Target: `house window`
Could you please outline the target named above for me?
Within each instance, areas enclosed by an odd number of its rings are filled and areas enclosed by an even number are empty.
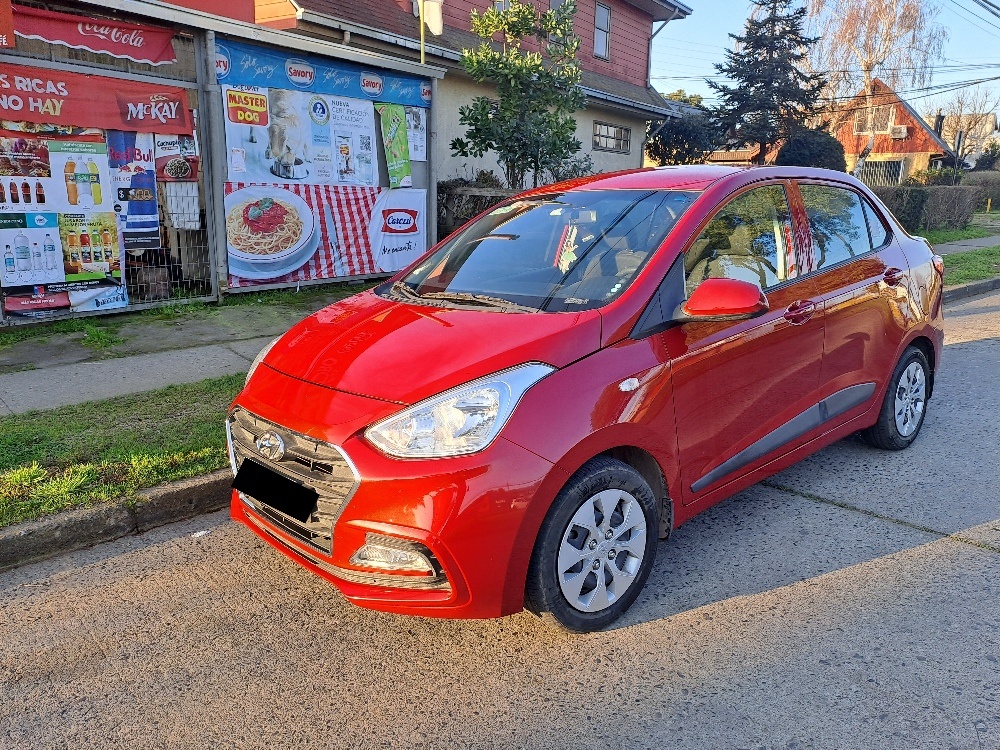
[[[593,140],[593,150],[610,151],[620,153],[630,153],[630,137],[631,129],[604,122],[594,121]]]
[[[875,133],[889,133],[891,127],[894,123],[894,107],[891,105],[881,105],[873,108],[874,110],[872,121]],[[868,133],[868,108],[862,107],[855,112],[853,133],[857,135]]]
[[[597,2],[595,20],[594,49],[594,56],[607,60],[610,59],[610,42],[611,20],[611,8]]]
[[[876,161],[865,161],[859,176],[860,181],[870,187],[889,186],[899,185],[902,181],[904,164],[902,160]]]

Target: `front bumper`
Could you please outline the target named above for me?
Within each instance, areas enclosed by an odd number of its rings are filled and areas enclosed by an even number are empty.
[[[483,453],[446,459],[404,460],[389,458],[370,446],[360,435],[363,426],[402,408],[301,382],[271,371],[259,374],[234,404],[289,431],[334,445],[348,458],[359,480],[336,513],[329,550],[276,522],[274,514],[233,492],[230,514],[269,544],[308,569],[335,584],[350,601],[359,606],[398,613],[431,616],[479,618],[507,615],[522,610],[524,582],[533,543],[546,510],[569,475],[548,461],[500,437]],[[436,580],[357,568],[349,560],[370,533],[405,539],[424,545],[432,554],[440,573]],[[357,419],[328,419],[332,415],[353,410]]]

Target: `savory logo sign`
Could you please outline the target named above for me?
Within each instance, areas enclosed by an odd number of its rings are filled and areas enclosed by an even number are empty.
[[[307,88],[312,85],[315,79],[315,69],[305,61],[294,59],[288,59],[285,64],[285,71],[287,79],[295,86],[301,88]]]
[[[223,80],[229,75],[231,68],[231,58],[227,49],[223,46],[217,45],[216,50],[215,62],[216,74],[218,80]]]
[[[373,98],[380,96],[383,90],[383,80],[379,75],[372,73],[362,73],[360,81],[362,91],[367,95]]]

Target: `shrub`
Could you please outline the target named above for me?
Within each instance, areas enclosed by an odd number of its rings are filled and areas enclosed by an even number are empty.
[[[998,161],[1000,161],[1000,142],[993,140],[983,150],[977,159],[974,169],[976,171],[993,170],[996,166]]]
[[[779,166],[797,166],[825,168],[843,172],[847,170],[843,146],[839,140],[824,130],[812,129],[802,129],[786,141],[778,152],[775,163]]]
[[[1000,211],[1000,172],[988,171],[976,171],[967,174],[963,180],[963,184],[969,186],[977,186],[983,189],[983,194],[979,204],[976,210],[982,211],[986,210],[987,199],[992,197],[992,205]]]
[[[583,155],[569,158],[560,163],[549,168],[546,173],[544,185],[596,174],[595,166],[592,158],[588,153]]]
[[[968,225],[974,212],[982,199],[983,189],[978,186],[900,186],[871,188],[895,216],[907,231],[916,232],[922,229],[949,228],[962,228]]]
[[[934,169],[920,170],[916,171],[909,176],[905,182],[909,185],[934,186],[942,185],[953,186],[962,183],[964,173],[963,170],[952,168],[944,168],[940,169]]]

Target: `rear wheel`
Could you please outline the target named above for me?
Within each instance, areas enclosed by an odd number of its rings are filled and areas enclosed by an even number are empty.
[[[926,355],[916,347],[909,347],[904,352],[894,371],[876,424],[861,433],[863,439],[873,446],[888,450],[901,450],[907,447],[917,438],[925,416],[930,370]]]
[[[605,627],[624,613],[640,593],[652,567],[657,544],[658,512],[652,490],[640,474],[630,466],[614,459],[599,457],[588,462],[571,478],[554,502],[539,532],[530,562],[525,597],[526,607],[551,623],[574,632],[589,632]]]

